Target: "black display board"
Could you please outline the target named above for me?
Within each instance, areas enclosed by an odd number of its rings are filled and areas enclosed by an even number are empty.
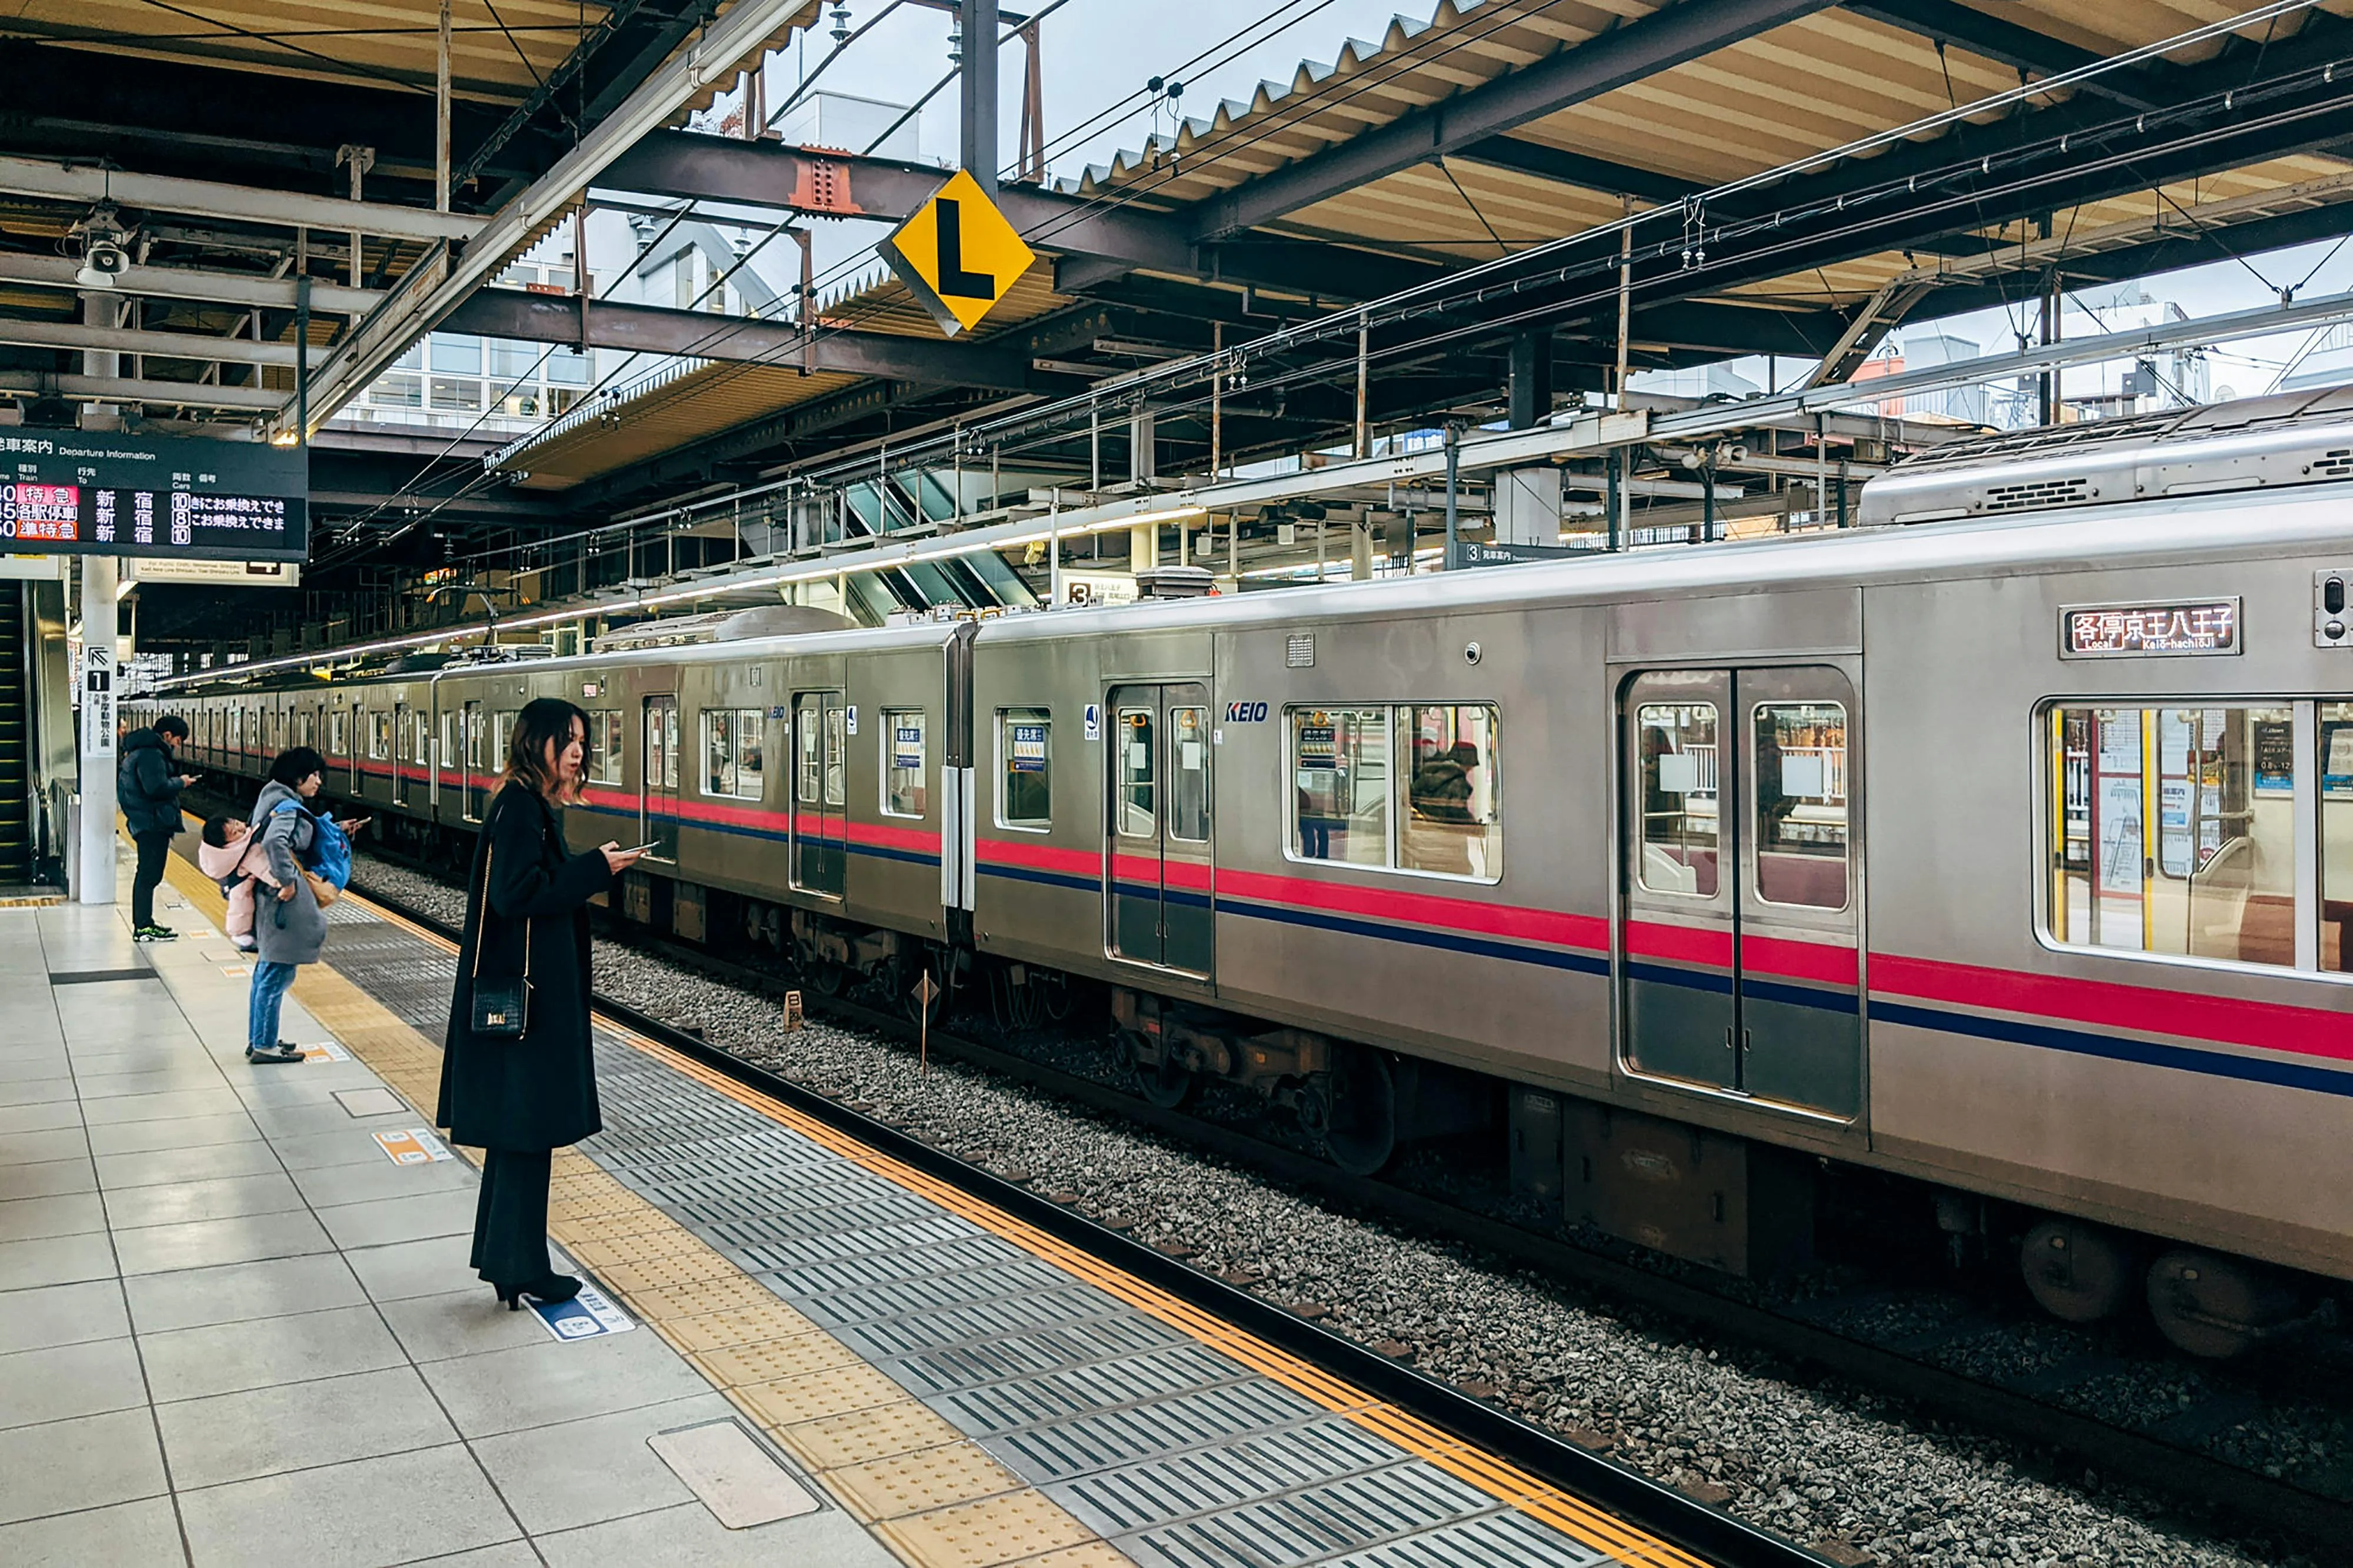
[[[0,431],[0,552],[93,554],[187,560],[304,561],[307,556],[308,451],[260,443],[63,430]]]

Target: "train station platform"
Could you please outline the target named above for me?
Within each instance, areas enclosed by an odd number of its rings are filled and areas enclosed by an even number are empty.
[[[326,963],[302,971],[282,1031],[317,1059],[271,1068],[243,1061],[244,961],[216,933],[218,893],[175,858],[164,919],[189,933],[175,943],[133,948],[121,908],[0,910],[0,1562],[129,1563],[691,1563],[1055,1568],[1248,1563],[1266,1568],[1585,1568],[1597,1563],[1692,1564],[1685,1554],[758,1092],[624,1028],[601,1026],[596,1047],[607,1131],[558,1158],[550,1232],[594,1288],[573,1311],[504,1312],[464,1265],[477,1182],[466,1152],[444,1150],[427,1126],[455,961],[441,940],[349,898],[332,908]]]

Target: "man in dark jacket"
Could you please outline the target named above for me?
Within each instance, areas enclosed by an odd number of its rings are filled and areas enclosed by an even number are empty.
[[[174,749],[191,733],[185,719],[166,714],[151,728],[132,731],[122,742],[117,770],[118,802],[138,850],[132,889],[132,923],[135,942],[175,940],[177,932],[156,922],[153,897],[164,876],[173,837],[183,829],[179,796],[196,776],[173,773]]]

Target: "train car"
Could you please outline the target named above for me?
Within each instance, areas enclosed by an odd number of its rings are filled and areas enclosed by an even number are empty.
[[[1208,1079],[1245,1084],[1288,1104],[1343,1166],[1377,1170],[1406,1139],[1485,1126],[1508,1136],[1514,1184],[1622,1237],[1736,1271],[1767,1268],[1801,1247],[1825,1165],[1915,1180],[1954,1237],[2018,1236],[2029,1288],[2055,1313],[2090,1321],[2140,1297],[2185,1349],[2223,1354],[2294,1330],[2328,1281],[2353,1278],[2353,1189],[2334,1180],[2353,1095],[2353,541],[2344,524],[2353,426],[2338,399],[2300,397],[1967,443],[1873,482],[1856,531],[1377,584],[633,653],[336,684],[321,712],[397,750],[403,711],[441,713],[548,692],[591,709],[599,762],[575,837],[676,839],[625,889],[625,914],[659,929],[791,952],[816,983],[906,985],[919,970],[1012,990],[1076,977],[1101,983],[1149,1096],[1173,1105]],[[228,691],[222,758],[249,773],[281,724],[264,696]],[[500,753],[493,705],[488,749],[467,752],[471,791]],[[385,808],[415,816],[395,776]]]

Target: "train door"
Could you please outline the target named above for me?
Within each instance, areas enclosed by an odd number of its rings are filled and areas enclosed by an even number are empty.
[[[792,739],[794,764],[791,801],[791,884],[799,890],[838,897],[844,895],[846,881],[847,718],[844,695],[838,690],[798,693],[795,699]]]
[[[1108,696],[1112,746],[1107,843],[1108,933],[1113,956],[1206,977],[1211,973],[1213,954],[1210,838],[1210,733],[1205,685],[1185,682],[1113,687]]]
[[[678,857],[679,707],[674,693],[646,697],[643,705],[643,737],[640,797],[640,842],[652,844],[649,858],[674,862]]]
[[[464,793],[466,821],[481,822],[483,808],[490,804],[491,793],[487,785],[488,771],[482,758],[482,704],[470,701],[458,710],[458,776]]]
[[[407,703],[396,703],[394,709],[392,756],[392,798],[395,805],[404,806],[411,805],[411,778],[406,763],[417,752],[416,737],[417,717],[415,710]]]
[[[1856,858],[1861,809],[1854,786],[1852,686],[1841,672],[1825,666],[1656,672],[1637,676],[1627,690],[1623,741],[1626,821],[1623,920],[1620,941],[1625,1057],[1630,1069],[1844,1118],[1860,1113],[1862,1084]]]

